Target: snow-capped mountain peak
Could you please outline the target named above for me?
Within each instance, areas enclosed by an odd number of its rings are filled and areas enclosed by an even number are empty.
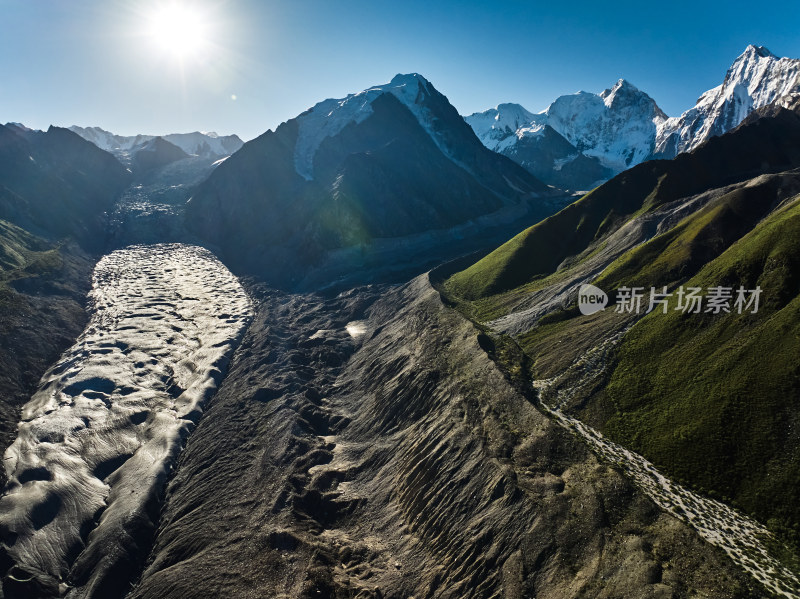
[[[779,58],[763,46],[749,45],[727,71],[722,84],[704,93],[698,100],[695,106],[678,117],[670,119],[660,128],[656,143],[656,153],[668,157],[693,149],[709,138],[723,134],[739,125],[752,111],[767,105],[789,94],[800,91],[800,59]]]
[[[603,165],[618,172],[647,158],[652,152],[657,125],[667,117],[649,96],[624,79],[620,79],[614,86],[597,94],[582,91],[575,94],[562,96],[552,103],[547,110],[547,123],[585,155],[598,158]]]
[[[603,99],[606,106],[611,107],[618,94],[622,95],[628,92],[640,91],[635,87],[624,79],[620,78],[612,87],[601,92],[599,96]]]
[[[408,106],[421,104],[425,94],[431,94],[431,84],[421,75],[417,73],[409,74],[398,74],[392,79],[388,85],[377,86],[375,89],[391,92]]]
[[[476,134],[488,148],[502,153],[503,149],[513,144],[522,137],[540,134],[544,126],[538,122],[543,117],[530,112],[520,105],[513,103],[503,103],[492,109],[470,115],[466,120]]]
[[[317,104],[298,117],[298,137],[295,147],[295,166],[297,173],[307,180],[313,180],[313,158],[322,141],[339,133],[350,123],[361,123],[372,114],[372,103],[380,96],[386,93],[390,93],[408,108],[443,151],[448,152],[433,127],[435,117],[429,108],[427,100],[433,95],[434,91],[430,83],[422,76],[416,73],[396,75],[389,83],[372,87],[361,92],[349,95],[342,99],[328,99]]]
[[[739,58],[747,57],[774,58],[780,58],[774,54],[765,47],[763,46],[758,46],[751,44],[747,46],[744,52]]]
[[[582,91],[557,98],[543,113],[534,115],[517,104],[501,104],[496,108],[464,118],[486,146],[516,160],[541,179],[567,187],[584,185],[586,180],[566,180],[561,175],[561,163],[567,159],[588,158],[599,161],[608,173],[617,173],[652,157],[671,158],[681,152],[690,151],[711,137],[721,135],[735,128],[754,110],[778,102],[791,106],[800,93],[800,59],[780,58],[763,46],[749,45],[728,69],[722,83],[702,94],[694,106],[678,117],[667,118],[652,98],[625,79],[620,79],[611,87],[597,94]],[[547,142],[541,141],[534,154],[528,138],[535,133],[548,133]],[[569,148],[543,128],[549,126],[573,147]],[[547,178],[557,170],[560,178]],[[592,168],[590,177],[596,175],[600,169]]]
[[[523,120],[530,120],[534,118],[535,114],[530,112],[519,104],[511,103],[501,103],[493,110],[499,114],[511,115],[521,122]]]
[[[606,107],[613,110],[617,108],[624,109],[626,105],[630,105],[640,103],[644,109],[648,112],[652,110],[654,114],[653,118],[661,118],[666,119],[667,117],[649,96],[634,85],[625,79],[620,78],[612,87],[601,92],[597,95],[603,100]]]
[[[193,133],[171,134],[162,137],[167,141],[179,147],[188,154],[206,157],[222,157],[231,155],[243,145],[242,141],[237,135],[221,136],[214,132],[207,133],[199,132],[191,132]]]
[[[172,134],[160,136],[165,140],[181,149],[188,154],[206,157],[222,157],[230,155],[239,149],[244,144],[237,135],[221,136],[214,132],[207,133],[199,132],[192,133]],[[153,135],[119,136],[114,134],[99,127],[83,127],[73,126],[69,129],[102,149],[118,155],[124,154],[157,137]]]
[[[537,176],[550,183],[575,189],[587,189],[603,177],[617,173],[649,157],[652,153],[657,126],[667,118],[652,98],[624,79],[619,79],[613,86],[597,94],[584,91],[558,97],[543,113],[533,114],[518,104],[500,104],[495,108],[464,118],[485,145],[522,163]],[[541,162],[547,162],[556,174],[551,178]],[[569,164],[574,177],[569,179],[563,167]]]
[[[725,80],[722,86],[722,97],[729,98],[735,96],[738,88],[746,87],[748,96],[753,100],[751,110],[767,104],[782,96],[795,91],[800,83],[800,60],[778,57],[762,46],[757,47],[750,44],[745,51],[733,64],[726,74]]]

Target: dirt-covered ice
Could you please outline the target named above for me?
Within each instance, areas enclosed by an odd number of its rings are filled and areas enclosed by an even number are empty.
[[[107,583],[118,561],[139,541],[138,530],[152,524],[152,512],[184,440],[200,416],[205,401],[214,393],[251,316],[251,304],[239,281],[206,249],[180,244],[125,247],[106,256],[96,266],[90,300],[91,321],[79,339],[44,376],[38,390],[24,408],[17,438],[7,451],[3,460],[10,484],[0,503],[0,531],[11,558],[24,572],[38,572],[66,591],[66,584],[98,588]]]

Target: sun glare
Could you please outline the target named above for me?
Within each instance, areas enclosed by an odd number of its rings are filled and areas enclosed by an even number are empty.
[[[185,4],[173,3],[160,8],[152,15],[150,32],[153,39],[161,50],[181,59],[197,56],[201,52],[207,41],[208,28],[199,11]]]

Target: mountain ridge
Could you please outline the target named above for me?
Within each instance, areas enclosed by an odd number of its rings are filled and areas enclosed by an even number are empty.
[[[236,134],[221,136],[213,132],[176,133],[163,135],[151,135],[141,134],[133,136],[116,135],[99,127],[82,127],[73,125],[67,128],[101,148],[115,155],[133,150],[138,146],[159,137],[176,146],[189,155],[197,155],[203,157],[224,157],[232,154],[240,148],[244,143]]]
[[[749,45],[727,71],[723,82],[718,86],[707,91],[700,96],[694,106],[678,117],[667,119],[656,140],[655,156],[668,158],[695,148],[710,137],[721,135],[739,125],[752,111],[772,103],[787,95],[800,90],[800,59],[779,58],[762,46]]]
[[[532,114],[518,104],[501,104],[496,108],[464,117],[486,146],[508,156],[547,182],[572,189],[590,189],[603,180],[592,179],[600,172],[597,167],[606,167],[605,179],[651,158],[672,158],[681,153],[695,148],[709,138],[723,134],[738,126],[751,112],[800,90],[800,59],[779,58],[762,46],[749,45],[728,69],[722,84],[701,94],[694,106],[677,117],[668,117],[649,96],[624,79],[598,94],[583,92],[559,97],[542,113]],[[591,169],[579,169],[565,177],[562,171],[564,165],[579,158],[596,161]],[[544,125],[549,125],[575,149],[565,149],[561,139],[547,142],[538,138]],[[616,121],[609,115],[614,107],[624,116]],[[600,99],[608,112],[604,115]]]
[[[544,111],[534,115],[519,104],[500,104],[496,108],[464,117],[467,122],[486,146],[511,158],[547,183],[571,189],[585,190],[590,189],[626,168],[647,158],[653,153],[655,136],[658,125],[667,118],[653,99],[625,79],[619,79],[613,86],[597,94],[583,91],[559,97]]]

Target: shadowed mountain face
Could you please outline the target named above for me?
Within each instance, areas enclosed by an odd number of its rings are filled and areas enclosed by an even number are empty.
[[[136,147],[131,150],[132,160],[132,165],[137,173],[153,170],[183,159],[188,158],[188,154],[178,147],[160,137],[157,137]]]
[[[111,207],[116,197],[130,181],[130,174],[114,157],[65,129],[52,127],[46,132],[24,131],[16,127],[0,127],[0,217],[11,221],[38,234],[56,238],[72,236],[88,247],[99,249],[104,241],[103,220],[105,211]]]
[[[800,198],[800,115],[794,102],[759,109],[729,134],[711,139],[673,160],[647,162],[621,174],[557,214],[535,225],[465,270],[452,276],[444,285],[451,298],[493,330],[514,336],[530,360],[528,375],[534,379],[553,380],[559,408],[576,416],[651,460],[673,478],[734,503],[795,545],[800,539],[800,518],[797,482],[800,447],[798,440],[797,370],[798,346],[797,215]],[[684,313],[675,294],[680,287],[762,289],[758,313],[740,313],[734,305],[735,293],[727,310]],[[609,293],[613,308],[616,288],[643,287],[646,295],[641,315],[610,310],[584,317],[575,306],[580,285],[590,282]],[[651,286],[660,291],[665,285],[671,294],[665,314],[660,308],[645,316]]]
[[[543,125],[540,135],[523,136],[503,153],[542,180],[564,189],[592,189],[612,176],[615,172],[601,163],[597,157],[587,156],[581,152],[549,125]]]
[[[224,163],[200,186],[189,203],[187,219],[190,229],[205,240],[220,247],[224,257],[242,270],[259,273],[276,282],[292,282],[299,270],[319,263],[331,249],[368,245],[377,238],[395,238],[453,227],[477,217],[520,206],[525,202],[555,195],[553,191],[511,161],[485,149],[447,100],[420,76],[399,76],[386,86],[371,89],[341,101],[328,101],[250,142]]]
[[[0,126],[0,390],[0,449],[4,450],[15,436],[20,406],[29,399],[43,372],[74,339],[85,324],[84,302],[90,283],[93,260],[89,253],[105,246],[107,220],[106,213],[129,181],[130,173],[112,156],[67,130],[51,127],[46,133],[13,126]],[[4,471],[0,477],[5,482]]]

